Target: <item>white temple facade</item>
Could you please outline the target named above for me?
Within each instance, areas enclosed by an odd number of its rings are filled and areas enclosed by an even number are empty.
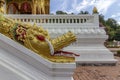
[[[0,34],[0,79],[3,80],[74,80],[73,78],[73,74],[76,67],[77,66],[84,64],[93,64],[98,65],[105,64],[109,64],[111,65],[116,64],[117,60],[114,57],[113,53],[108,50],[104,45],[105,40],[109,37],[108,36],[105,31],[104,28],[99,26],[99,16],[97,13],[92,14],[70,15],[49,15],[50,0],[4,0],[0,0],[0,14],[5,12],[8,13],[3,16],[8,17],[20,22],[33,24],[36,23],[36,25],[41,26],[48,30],[48,33],[49,31],[51,37],[54,38],[65,33],[69,31],[71,31],[76,34],[78,40],[69,46],[62,49],[65,51],[67,51],[75,53],[80,55],[79,57],[75,57],[75,62],[69,63],[58,63],[52,62],[44,58],[16,42],[10,39],[2,34]],[[40,1],[44,2],[44,5],[39,8],[46,9],[44,11],[38,10],[39,4],[38,2],[42,3]],[[97,12],[97,9],[95,7],[94,12]],[[38,11],[42,12],[39,15]],[[4,11],[4,8],[6,8],[6,11]],[[12,10],[12,14],[10,14],[11,12]],[[5,6],[2,5],[6,4],[5,5]],[[11,6],[12,8],[9,7]]]
[[[10,80],[8,79],[15,80],[73,80],[73,74],[77,64],[77,66],[80,64],[116,64],[117,60],[115,59],[114,58],[113,53],[108,50],[104,45],[105,40],[108,38],[104,29],[105,28],[99,27],[99,19],[98,14],[88,15],[90,14],[84,15],[11,15],[9,14],[4,16],[9,17],[17,21],[21,21],[21,22],[33,24],[35,23],[40,26],[42,26],[49,31],[51,37],[53,38],[58,36],[68,31],[71,31],[75,33],[77,37],[77,41],[64,49],[66,51],[70,51],[75,53],[80,54],[80,56],[75,58],[75,62],[71,63],[54,63],[47,60],[42,57],[41,57],[28,49],[1,34],[0,35],[0,72],[0,76],[2,80]]]
[[[102,64],[106,63],[108,64],[112,64],[116,63],[116,60],[114,58],[113,53],[108,50],[104,45],[105,40],[107,40],[108,36],[105,31],[103,27],[99,27],[99,16],[98,14],[94,14],[76,15],[12,15],[8,14],[10,15],[4,15],[11,18],[17,21],[19,21],[32,24],[36,23],[38,26],[42,26],[46,29],[47,29],[50,34],[51,37],[53,38],[65,33],[69,31],[71,31],[75,33],[77,37],[77,41],[69,46],[63,49],[67,51],[72,51],[72,52],[80,54],[80,57],[76,57],[76,63],[83,64],[87,63],[87,64],[91,63],[96,64]]]
[[[5,16],[13,19],[16,21],[20,21],[24,23],[28,23],[32,24],[36,23],[39,26],[41,26],[48,30],[49,33],[52,38],[56,37],[69,31],[71,31],[76,34],[77,38],[77,41],[69,46],[64,48],[63,50],[76,53],[81,55],[79,57],[75,57],[75,62],[71,63],[55,63],[48,60],[44,58],[16,42],[1,34],[0,35],[0,79],[3,80],[74,80],[73,78],[73,74],[76,67],[82,64],[112,64],[110,65],[116,64],[117,60],[115,59],[114,58],[113,53],[108,50],[104,45],[105,40],[108,38],[105,31],[103,27],[99,27],[99,16],[98,14],[94,14],[76,15],[50,15],[46,14],[42,15],[26,14],[4,14]],[[4,0],[2,0],[0,1],[4,3]],[[22,0],[17,0],[20,1]],[[10,0],[6,0],[8,1]],[[35,0],[31,0],[33,1]]]

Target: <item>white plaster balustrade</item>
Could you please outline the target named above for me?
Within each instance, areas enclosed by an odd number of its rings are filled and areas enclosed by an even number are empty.
[[[98,14],[94,14],[92,15],[88,14],[86,15],[6,15],[4,16],[10,17],[17,21],[26,22],[24,23],[28,22],[32,24],[36,23],[38,26],[42,26],[46,29],[48,29],[48,33],[49,31],[51,37],[54,38],[69,31],[71,31],[75,33],[77,37],[77,41],[69,46],[70,47],[64,48],[65,51],[69,51],[77,53],[81,55],[81,56],[76,58],[76,62],[81,64],[84,63],[108,63],[112,64],[117,62],[116,61],[114,58],[112,53],[105,47],[104,48],[104,43],[105,41],[108,37],[104,29],[105,28],[99,27],[99,16]]]
[[[97,14],[91,15],[88,14],[84,15],[15,15],[7,14],[9,15],[4,15],[6,16],[14,19],[14,20],[23,22],[36,23],[39,25],[41,25],[45,27],[49,27],[48,28],[52,26],[53,27],[63,26],[63,28],[66,27],[77,27],[75,26],[80,27],[89,27],[87,26],[92,27],[97,27],[95,26],[99,24],[99,21],[96,19],[98,19],[98,15]]]

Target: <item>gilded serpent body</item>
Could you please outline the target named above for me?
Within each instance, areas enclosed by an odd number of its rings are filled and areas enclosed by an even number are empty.
[[[36,53],[40,55],[46,59],[47,59],[53,62],[63,63],[68,62],[74,62],[74,57],[70,57],[63,55],[54,55],[54,53],[59,51],[64,47],[68,46],[71,43],[75,41],[76,41],[76,36],[71,32],[70,31],[65,34],[54,39],[51,39],[49,34],[47,30],[43,29],[43,27],[39,27],[35,25],[27,24],[15,21],[9,18],[4,17],[1,13],[0,18],[0,33],[1,33],[19,43],[28,48]]]

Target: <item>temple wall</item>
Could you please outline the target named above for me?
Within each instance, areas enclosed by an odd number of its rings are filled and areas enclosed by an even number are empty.
[[[5,3],[6,8],[5,6],[6,11],[4,11],[8,14],[49,14],[50,4],[50,0],[25,0],[27,1],[23,0],[6,0],[6,5]]]
[[[65,33],[69,31],[71,31],[76,34],[77,38],[77,41],[69,46],[69,47],[64,48],[65,51],[69,51],[74,52],[80,54],[80,57],[76,57],[76,63],[79,64],[102,64],[115,64],[116,62],[116,61],[113,56],[113,53],[108,50],[104,45],[105,40],[107,40],[108,36],[107,36],[105,31],[103,27],[99,27],[99,18],[98,14],[94,14],[92,15],[7,15],[5,16],[10,17],[17,21],[21,21],[21,22],[33,24],[35,23],[39,26],[43,26],[46,29],[48,29],[48,33],[49,31],[51,37],[54,38]]]

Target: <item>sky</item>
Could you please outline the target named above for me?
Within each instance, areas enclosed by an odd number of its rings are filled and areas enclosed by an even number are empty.
[[[120,0],[50,0],[50,13],[54,13],[55,15],[55,12],[59,10],[69,13],[74,13],[76,14],[80,12],[81,11],[89,11],[87,12],[92,13],[92,11],[95,5],[95,7],[97,7],[99,14],[103,14],[105,18],[105,19],[112,18],[114,18],[120,25]]]

